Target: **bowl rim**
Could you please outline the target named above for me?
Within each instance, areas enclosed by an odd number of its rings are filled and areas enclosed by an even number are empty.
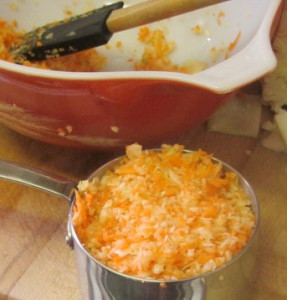
[[[159,71],[117,71],[95,72],[76,72],[49,70],[20,65],[0,59],[0,69],[17,74],[27,76],[59,80],[68,81],[72,80],[85,81],[127,80],[135,79],[144,80],[158,80],[171,81],[195,86],[206,89],[219,94],[231,92],[260,78],[275,69],[277,64],[277,60],[271,45],[270,33],[274,20],[283,0],[271,0],[256,33],[247,45],[237,53],[225,60],[200,72],[191,75],[177,72]],[[237,71],[234,77],[234,70],[238,70]]]

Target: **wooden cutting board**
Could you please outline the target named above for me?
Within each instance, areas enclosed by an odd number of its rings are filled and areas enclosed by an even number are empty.
[[[40,191],[2,180],[0,184],[1,193],[0,202],[0,299],[15,300],[30,300],[34,299],[49,300],[81,300],[74,261],[74,254],[65,243],[66,224],[69,207],[65,201]],[[287,154],[277,153],[266,149],[261,146],[263,131],[257,139],[231,136],[207,132],[203,126],[193,130],[176,141],[191,149],[203,149],[222,159],[240,171],[247,178],[254,188],[261,206],[260,248],[258,254],[258,274],[254,288],[253,300],[280,300],[287,299],[287,170]],[[96,168],[101,164],[120,153],[101,153],[69,149],[65,149],[43,144],[21,136],[4,127],[0,126],[0,159],[6,159],[61,174],[75,180],[84,179]]]

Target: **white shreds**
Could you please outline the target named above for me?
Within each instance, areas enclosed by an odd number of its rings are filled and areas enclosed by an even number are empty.
[[[94,179],[89,185],[85,180],[79,184],[80,196],[85,200],[85,194],[95,197],[94,202],[90,200],[84,205],[90,205],[88,212],[94,212],[88,216],[91,222],[85,227],[75,221],[77,232],[84,231],[83,242],[94,257],[110,267],[119,271],[142,278],[164,279],[165,280],[192,277],[214,269],[230,260],[242,249],[252,233],[255,223],[255,217],[250,206],[250,201],[238,185],[237,179],[230,174],[222,174],[222,164],[212,164],[208,155],[202,152],[185,155],[181,154],[180,150],[177,146],[164,148],[165,154],[143,153],[141,146],[135,144],[127,149],[128,157],[117,167],[115,171],[107,174],[100,179]],[[182,159],[182,166],[178,163],[178,159]]]

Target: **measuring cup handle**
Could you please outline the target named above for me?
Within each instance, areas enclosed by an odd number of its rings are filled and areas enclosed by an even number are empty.
[[[41,190],[60,197],[64,198],[70,202],[73,191],[76,187],[76,184],[70,180],[64,177],[53,174],[52,173],[36,169],[20,164],[4,160],[0,160],[0,178],[15,182]]]

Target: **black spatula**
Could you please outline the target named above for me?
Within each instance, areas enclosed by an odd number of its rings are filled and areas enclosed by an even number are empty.
[[[38,61],[61,56],[77,52],[106,44],[114,33],[150,23],[197,9],[217,3],[222,2],[227,0],[148,0],[122,9],[124,2],[119,2],[79,15],[70,18],[59,22],[55,22],[36,29],[28,33],[24,36],[23,41],[19,46],[11,50],[12,55],[20,62],[22,58],[32,61]]]

